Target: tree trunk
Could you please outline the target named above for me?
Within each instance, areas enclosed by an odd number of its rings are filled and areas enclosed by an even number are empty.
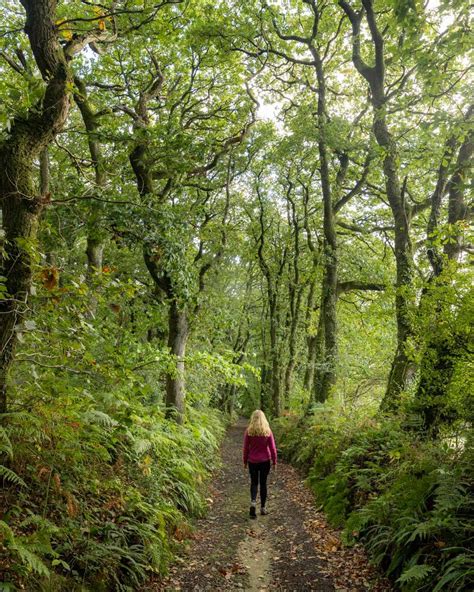
[[[305,321],[307,334],[306,335],[307,356],[303,383],[303,387],[306,392],[309,393],[309,398],[312,398],[311,392],[314,379],[315,361],[314,355],[316,335],[309,334],[310,324],[314,309],[315,291],[315,281],[312,281],[309,291],[308,296]]]
[[[407,342],[412,333],[412,329],[409,318],[409,308],[413,304],[412,287],[413,265],[411,243],[409,233],[409,221],[398,177],[396,149],[393,140],[385,122],[385,118],[375,114],[374,133],[378,144],[386,149],[383,165],[386,185],[386,191],[394,219],[395,225],[396,291],[395,303],[396,307],[397,339],[397,346],[390,372],[386,391],[381,408],[385,411],[394,411],[398,406],[401,392],[403,391],[414,371],[413,366],[407,355]],[[381,110],[381,105],[376,108]]]
[[[7,138],[0,147],[0,158],[2,165],[0,176],[0,196],[2,203],[4,238],[4,254],[1,274],[4,278],[8,296],[0,302],[0,413],[6,413],[8,404],[7,389],[7,376],[13,358],[17,337],[17,326],[26,316],[28,309],[27,302],[31,285],[37,232],[40,215],[49,196],[39,195],[34,183],[34,163],[63,126],[69,111],[68,87],[71,81],[63,51],[58,42],[55,21],[56,2],[52,0],[22,0],[27,15],[25,27],[36,62],[46,83],[45,92],[40,102],[30,109],[26,117],[14,120]]]
[[[307,337],[307,358],[303,382],[303,387],[306,392],[310,394],[310,399],[312,399],[311,393],[314,381],[315,367],[316,337],[315,335],[311,335]]]
[[[89,310],[88,313],[92,319],[96,316],[98,301],[97,295],[95,292],[94,279],[101,275],[103,264],[103,254],[104,244],[102,240],[98,238],[94,238],[89,234],[87,241],[86,253],[87,257],[87,276],[90,292],[90,298],[88,306]]]
[[[396,279],[396,295],[397,349],[393,360],[386,391],[381,407],[385,411],[395,411],[400,403],[400,395],[407,383],[413,369],[407,354],[407,342],[412,333],[412,329],[409,318],[409,309],[413,302],[412,289],[413,264],[410,237],[409,213],[405,203],[404,196],[400,183],[397,148],[396,143],[388,127],[386,114],[387,106],[387,97],[385,91],[385,62],[383,33],[379,30],[372,0],[362,0],[364,11],[356,12],[346,0],[337,0],[352,24],[352,60],[359,73],[367,82],[370,88],[370,98],[373,109],[373,132],[378,145],[383,149],[383,169],[386,193],[395,223],[395,253],[397,274]],[[365,15],[373,47],[373,65],[367,65],[361,53],[361,22]]]
[[[322,384],[324,379],[325,351],[325,329],[324,325],[325,321],[325,316],[321,308],[318,323],[317,335],[315,336],[313,358],[314,356],[314,373],[313,386],[311,395],[310,404],[314,402],[325,402],[325,394],[322,389]]]
[[[155,244],[144,243],[143,248],[144,262],[155,284],[166,296],[169,300],[168,321],[169,330],[168,337],[168,345],[174,360],[174,368],[166,373],[166,394],[165,403],[167,416],[175,418],[178,423],[182,423],[185,411],[185,365],[184,360],[189,330],[186,310],[182,310],[179,305],[170,276],[161,266],[159,259],[154,252]],[[135,108],[136,116],[134,127],[137,134],[137,141],[129,155],[129,160],[136,179],[138,192],[144,201],[154,193],[154,185],[149,152],[146,137],[143,132],[149,124],[148,107],[148,101],[157,96],[160,91],[163,81],[162,71],[157,71],[155,79],[146,91],[142,92]]]
[[[322,290],[321,311],[324,327],[324,365],[321,375],[320,394],[319,398],[322,402],[327,400],[336,381],[337,347],[337,284],[338,252],[334,210],[333,206],[325,132],[327,117],[326,118],[325,81],[322,62],[317,52],[313,50],[313,56],[315,60],[318,83],[318,116],[319,136],[318,147],[320,163],[321,184],[323,197],[324,257],[324,277]]]
[[[283,252],[278,272],[274,275],[264,257],[265,234],[264,213],[263,200],[257,183],[256,189],[260,204],[260,213],[259,217],[260,229],[260,236],[258,240],[258,256],[260,267],[265,278],[267,286],[267,293],[270,330],[270,369],[265,362],[266,370],[266,381],[270,387],[272,412],[277,417],[281,414],[281,378],[280,357],[278,331],[280,320],[280,316],[278,308],[278,285],[286,263],[287,253],[286,248]],[[265,403],[265,397],[262,397],[262,403]],[[264,389],[262,395],[266,394]]]
[[[300,248],[300,225],[296,210],[296,206],[291,196],[292,185],[290,182],[287,197],[291,205],[291,221],[293,226],[294,240],[294,257],[292,262],[293,276],[290,280],[289,293],[289,301],[290,305],[289,310],[290,327],[289,344],[289,356],[285,371],[284,382],[285,401],[289,399],[293,384],[293,373],[296,365],[297,343],[297,332],[299,321],[303,292],[303,288],[300,284],[300,272],[299,268]]]
[[[42,203],[32,196],[33,192],[30,181],[31,173],[28,162],[19,166],[21,170],[26,165],[23,171],[15,170],[9,166],[2,180],[1,190],[4,197],[3,208],[3,226],[5,233],[5,240],[4,247],[5,251],[2,275],[6,278],[5,285],[8,296],[0,301],[0,413],[7,413],[7,375],[13,358],[17,337],[17,327],[28,314],[28,300],[32,277],[32,268],[39,217],[42,209]],[[7,183],[4,178],[8,176],[8,172],[14,172],[15,185],[9,191],[5,191]],[[15,164],[20,165],[18,157]],[[31,160],[28,154],[27,162]]]
[[[424,434],[436,437],[441,422],[455,419],[456,415],[447,405],[447,393],[460,349],[468,344],[459,344],[460,337],[452,335],[450,339],[441,333],[434,332],[428,337],[420,367],[420,378],[416,395],[416,406],[422,418]],[[448,223],[451,227],[460,221],[469,219],[470,215],[464,200],[465,187],[464,180],[468,178],[473,164],[472,159],[474,152],[474,133],[470,130],[459,149],[453,176],[447,182],[446,167],[442,162],[439,170],[437,187],[431,198],[431,212],[427,227],[427,255],[432,267],[433,274],[427,287],[422,295],[419,308],[423,309],[428,297],[438,289],[442,290],[446,282],[442,275],[444,264],[443,257],[432,243],[432,236],[437,230],[442,197],[447,186],[449,196],[448,207]],[[444,254],[448,259],[457,261],[461,251],[460,235],[456,233],[455,239],[444,246]],[[432,326],[436,326],[445,313],[442,306],[437,303],[434,311],[428,311],[433,315]],[[448,142],[446,154],[443,159],[447,158],[451,155],[456,142],[452,137]],[[468,122],[472,119],[474,108],[470,106],[466,118]]]
[[[235,384],[231,384],[225,389],[224,394],[221,405],[222,405],[222,409],[224,413],[230,416],[233,412],[235,399],[237,391],[237,387]]]
[[[89,277],[92,277],[96,275],[101,273],[103,264],[103,253],[104,245],[102,239],[92,238],[90,235],[87,240],[86,255],[87,255],[88,273]]]
[[[277,418],[281,412],[281,394],[280,371],[280,359],[278,347],[278,334],[277,332],[278,326],[276,295],[271,295],[270,310],[270,347],[271,369],[270,384],[271,392],[272,412]]]
[[[98,136],[99,124],[98,118],[91,105],[87,93],[86,86],[82,80],[76,76],[74,80],[78,91],[73,95],[82,117],[87,134],[89,151],[95,175],[95,190],[99,192],[106,186],[106,173],[104,160]],[[96,296],[93,292],[95,288],[94,279],[101,275],[103,266],[104,234],[100,229],[101,209],[94,201],[89,212],[87,242],[86,252],[87,260],[87,280],[92,292],[89,308],[92,317],[96,315],[98,301]]]
[[[178,423],[182,423],[184,418],[185,408],[185,361],[184,361],[189,330],[186,311],[180,310],[175,300],[170,303],[169,312],[169,329],[168,344],[170,352],[174,359],[174,366],[173,371],[167,373],[166,378],[166,410],[167,416],[175,418]]]

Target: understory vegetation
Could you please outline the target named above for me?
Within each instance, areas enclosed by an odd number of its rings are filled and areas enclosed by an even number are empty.
[[[474,145],[472,90],[472,14],[463,0],[280,0],[162,0],[3,0],[0,6],[0,496],[0,592],[133,591],[162,576],[198,517],[206,510],[206,481],[218,462],[218,447],[229,421],[261,407],[275,424],[283,453],[307,472],[309,483],[332,523],[344,529],[346,544],[361,541],[376,564],[405,592],[469,591],[474,587],[473,427],[474,407],[471,201]]]
[[[186,427],[178,426],[139,402],[128,405],[119,419],[83,402],[80,395],[71,395],[54,410],[39,407],[34,421],[20,413],[11,413],[8,431],[2,433],[2,452],[16,451],[11,463],[1,469],[5,487],[2,497],[2,505],[9,508],[0,523],[3,544],[6,554],[1,563],[2,570],[11,575],[2,585],[3,590],[15,590],[15,584],[27,583],[27,590],[91,589],[96,590],[133,590],[154,573],[163,573],[178,543],[189,533],[189,517],[202,515],[205,478],[213,468],[218,439],[222,429],[218,418],[196,414]],[[13,433],[22,435],[21,442],[8,436]]]
[[[307,481],[332,524],[342,528],[346,545],[360,540],[365,546],[371,559],[404,591],[471,590],[474,583],[472,540],[474,475],[472,469],[474,459],[472,441],[463,438],[437,442],[423,440],[404,424],[405,418],[377,418],[370,412],[347,413],[338,406],[317,406],[311,418],[304,420],[292,415],[279,420],[278,431],[284,455],[308,474]]]

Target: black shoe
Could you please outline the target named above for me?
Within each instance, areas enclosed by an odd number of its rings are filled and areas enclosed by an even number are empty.
[[[256,514],[256,507],[253,505],[250,506],[249,514],[250,518],[255,519],[256,519],[257,515]]]
[[[265,507],[261,507],[261,511],[260,512],[262,516],[265,515],[269,514],[268,513],[268,512]]]

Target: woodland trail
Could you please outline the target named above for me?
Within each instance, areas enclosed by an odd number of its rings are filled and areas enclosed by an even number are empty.
[[[271,472],[269,478],[269,515],[252,520],[248,517],[249,495],[249,477],[242,465],[241,450],[245,422],[240,422],[229,429],[222,450],[222,466],[215,476],[209,498],[210,508],[207,516],[198,522],[195,534],[181,557],[172,567],[166,580],[152,584],[143,589],[149,592],[167,591],[205,592],[215,591],[282,592],[312,591],[331,592],[385,591],[390,589],[386,582],[382,582],[368,564],[362,549],[358,547],[349,549],[342,547],[337,531],[328,526],[323,514],[316,510],[314,498],[295,469],[280,460],[276,474]]]

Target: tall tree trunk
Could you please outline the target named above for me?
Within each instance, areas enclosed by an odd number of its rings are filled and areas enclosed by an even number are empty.
[[[268,361],[269,357],[267,349],[267,336],[266,336],[268,321],[268,312],[264,302],[260,323],[261,335],[260,339],[262,346],[262,362],[260,368],[261,375],[260,378],[259,405],[264,412],[271,411],[271,406],[269,400],[270,387],[269,380],[271,374],[268,370]]]
[[[280,375],[281,371],[280,364],[280,354],[278,344],[278,330],[277,301],[276,294],[269,295],[270,305],[269,309],[270,319],[270,349],[271,367],[270,380],[272,407],[273,414],[277,417],[281,414],[281,388]]]
[[[316,279],[313,277],[308,294],[306,313],[306,325],[308,333],[306,337],[307,351],[307,358],[304,377],[304,389],[309,394],[308,403],[308,409],[313,402],[314,396],[313,390],[316,360],[318,355],[318,339],[318,335],[322,335],[322,329],[318,328],[315,335],[309,333],[309,329],[313,313],[319,309],[319,314],[321,314],[320,305],[315,309],[316,285]],[[306,232],[308,247],[312,255],[312,273],[315,274],[320,262],[320,245],[316,246],[313,240],[310,226],[308,206],[309,204],[309,186],[303,186],[304,222],[304,227]],[[320,351],[319,356],[323,352]]]
[[[290,291],[289,331],[288,342],[288,357],[284,372],[284,385],[283,383],[285,401],[288,401],[291,394],[293,379],[293,374],[296,363],[296,346],[297,332],[301,295],[301,291],[298,287],[298,295],[295,297],[294,285]]]
[[[185,356],[189,330],[187,316],[186,312],[180,309],[176,301],[172,300],[169,307],[169,329],[168,344],[170,352],[174,359],[173,371],[167,373],[166,378],[166,410],[167,416],[175,418],[178,423],[182,423],[185,411]]]
[[[264,212],[263,200],[260,189],[257,182],[256,188],[260,206],[259,222],[260,226],[260,233],[257,252],[260,266],[266,281],[269,322],[270,326],[270,365],[265,363],[266,369],[266,381],[270,386],[272,413],[278,417],[281,412],[281,360],[279,344],[279,335],[280,313],[278,307],[278,288],[280,279],[286,264],[287,254],[287,249],[283,250],[278,271],[273,273],[264,257],[265,235]],[[266,394],[264,389],[262,395]]]
[[[424,433],[433,437],[437,435],[441,421],[454,420],[457,415],[447,408],[447,393],[460,351],[463,347],[468,348],[467,344],[462,344],[462,336],[454,335],[447,336],[444,332],[435,331],[428,337],[420,367],[420,377],[416,395],[416,406],[422,418]],[[431,210],[427,228],[427,255],[432,267],[433,275],[420,301],[420,309],[424,307],[429,296],[445,286],[450,280],[443,278],[444,259],[432,242],[432,236],[437,230],[442,198],[447,188],[448,194],[448,223],[452,229],[457,222],[470,219],[470,213],[464,199],[465,189],[465,179],[469,179],[469,173],[473,166],[474,142],[474,133],[471,127],[459,149],[453,174],[447,181],[447,168],[443,162],[451,157],[455,146],[455,138],[448,139],[447,150],[439,169],[437,186],[431,198]],[[445,245],[444,254],[448,260],[457,261],[461,251],[460,233],[456,232],[455,239]],[[434,311],[429,311],[433,316],[432,326],[435,326],[445,313],[442,306],[437,304]],[[466,121],[470,124],[474,111],[472,105],[466,114]]]
[[[373,125],[373,132],[378,145],[383,149],[383,169],[386,193],[395,223],[396,295],[397,348],[392,364],[385,395],[381,407],[384,411],[393,411],[398,407],[401,393],[405,387],[412,373],[412,365],[407,354],[407,341],[413,333],[409,318],[409,309],[413,303],[412,288],[413,264],[410,237],[409,213],[405,201],[399,178],[398,156],[396,143],[388,127],[386,113],[387,97],[385,91],[385,64],[383,35],[378,28],[372,0],[362,0],[364,10],[357,12],[344,0],[338,0],[339,4],[347,15],[352,25],[352,60],[359,73],[367,81],[371,91],[370,96],[374,114]],[[374,66],[369,66],[363,59],[361,53],[361,22],[365,15],[372,40]]]
[[[73,95],[82,117],[86,129],[90,156],[94,170],[95,192],[101,193],[106,184],[106,173],[105,164],[99,137],[99,120],[88,98],[86,85],[77,75],[74,80],[77,92]],[[97,204],[93,202],[89,212],[86,253],[87,259],[87,276],[90,287],[94,291],[94,280],[101,275],[103,266],[104,234],[100,227],[101,209]],[[95,316],[97,308],[97,297],[92,294],[89,306],[91,316]]]
[[[409,230],[409,220],[400,185],[398,176],[396,148],[383,116],[379,117],[376,112],[374,124],[374,133],[379,145],[386,149],[383,166],[385,175],[387,196],[390,204],[395,224],[396,294],[395,302],[396,308],[397,336],[397,346],[390,372],[386,391],[382,404],[382,410],[391,411],[396,409],[399,403],[400,395],[413,373],[413,365],[407,355],[407,342],[413,332],[409,318],[409,310],[413,303],[413,290],[412,286],[413,268],[412,251]],[[382,109],[381,104],[375,109]]]
[[[310,394],[310,400],[312,397],[311,393],[314,381],[315,366],[316,340],[316,335],[310,335],[306,337],[307,349],[307,357],[304,376],[303,381],[303,387],[306,392]]]
[[[314,351],[315,334],[310,333],[310,324],[314,310],[315,292],[315,281],[312,280],[308,294],[306,309],[305,326],[306,324],[306,349],[307,347],[305,370],[303,382],[303,388],[307,393],[311,393],[314,377],[314,365],[315,361],[313,353]]]
[[[292,184],[290,181],[287,196],[291,206],[291,214],[290,219],[293,227],[294,239],[294,255],[292,263],[293,276],[290,280],[289,293],[289,301],[290,305],[289,310],[290,329],[288,342],[289,354],[287,364],[285,369],[284,384],[285,400],[288,400],[293,386],[293,373],[296,365],[297,345],[297,332],[299,321],[301,306],[301,302],[303,295],[303,288],[300,284],[300,272],[299,268],[300,248],[300,223],[297,215],[295,203],[291,196]]]
[[[326,398],[322,386],[324,378],[325,352],[325,316],[322,308],[320,310],[317,332],[313,343],[314,350],[312,354],[314,359],[314,370],[313,387],[311,393],[310,405],[314,402],[325,402]]]
[[[166,373],[166,395],[165,402],[167,415],[176,419],[180,424],[183,420],[185,409],[185,366],[184,359],[189,331],[187,311],[180,307],[169,274],[161,267],[159,259],[154,252],[155,244],[145,243],[143,247],[144,262],[156,286],[165,294],[169,301],[168,318],[168,346],[175,362],[175,367]],[[155,60],[156,76],[147,89],[141,93],[135,108],[134,128],[137,133],[137,140],[129,156],[129,160],[136,179],[138,191],[143,201],[150,197],[155,191],[146,134],[143,134],[150,122],[148,112],[148,102],[159,95],[163,82],[163,76]]]
[[[324,238],[323,250],[324,254],[324,276],[322,289],[321,312],[323,316],[324,334],[324,366],[321,373],[321,379],[319,400],[326,401],[336,381],[337,347],[337,311],[338,255],[337,238],[331,188],[327,147],[325,138],[327,118],[326,111],[326,88],[322,61],[316,49],[311,47],[314,59],[318,83],[318,119],[319,135],[318,146],[320,165],[321,184],[323,197],[323,216]]]
[[[6,278],[5,282],[8,297],[0,301],[0,413],[6,413],[8,404],[7,387],[7,376],[13,358],[17,337],[16,327],[24,319],[28,309],[27,303],[31,285],[33,260],[40,215],[48,197],[39,195],[34,183],[34,163],[63,126],[69,111],[68,87],[71,81],[65,57],[57,38],[55,0],[21,0],[26,12],[25,28],[37,64],[46,83],[45,92],[40,102],[30,109],[26,117],[19,117],[14,120],[7,138],[0,147],[0,158],[2,165],[0,176],[0,196],[2,203],[4,237],[4,255],[1,275]]]

